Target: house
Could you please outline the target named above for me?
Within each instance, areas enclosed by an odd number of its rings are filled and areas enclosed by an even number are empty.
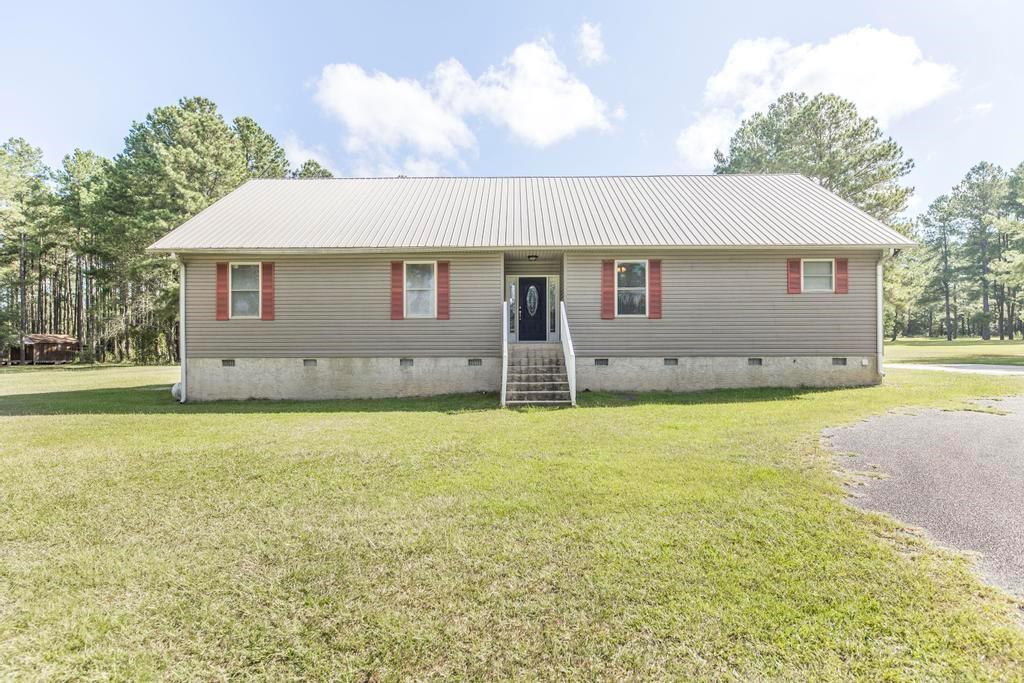
[[[725,175],[721,176],[365,178],[249,181],[152,245],[151,251],[173,253],[181,262],[181,400],[387,397],[485,391],[501,392],[502,403],[574,402],[578,391],[683,391],[728,387],[865,385],[879,382],[882,371],[882,260],[886,253],[914,243],[809,180],[797,175]]]
[[[60,334],[29,334],[23,336],[21,342],[25,350],[25,364],[56,364],[73,362],[81,349],[78,339],[72,336]],[[21,348],[17,345],[12,345],[9,350],[8,363],[17,364],[21,363]]]

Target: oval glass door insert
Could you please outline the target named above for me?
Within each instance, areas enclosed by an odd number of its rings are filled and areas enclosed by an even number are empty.
[[[532,284],[528,289],[526,298],[527,308],[530,317],[536,316],[539,300],[538,289]]]

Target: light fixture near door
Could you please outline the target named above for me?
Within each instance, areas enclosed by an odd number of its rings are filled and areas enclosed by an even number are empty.
[[[529,254],[527,258],[528,258],[528,261],[533,262],[537,261],[538,259],[538,255],[534,254]]]

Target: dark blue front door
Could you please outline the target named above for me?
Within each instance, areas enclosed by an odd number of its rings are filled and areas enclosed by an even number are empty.
[[[523,277],[519,279],[518,308],[518,341],[546,341],[546,278],[533,278]]]

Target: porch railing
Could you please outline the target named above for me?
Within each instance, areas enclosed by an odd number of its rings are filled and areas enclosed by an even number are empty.
[[[502,372],[500,398],[500,403],[501,407],[506,407],[506,402],[508,367],[509,305],[507,301],[503,301],[502,306],[502,325],[501,329],[502,349]]]
[[[576,357],[573,345],[564,300],[560,304],[560,336],[568,380],[570,396],[572,405],[576,406]],[[503,393],[504,391],[504,381],[503,383]]]

